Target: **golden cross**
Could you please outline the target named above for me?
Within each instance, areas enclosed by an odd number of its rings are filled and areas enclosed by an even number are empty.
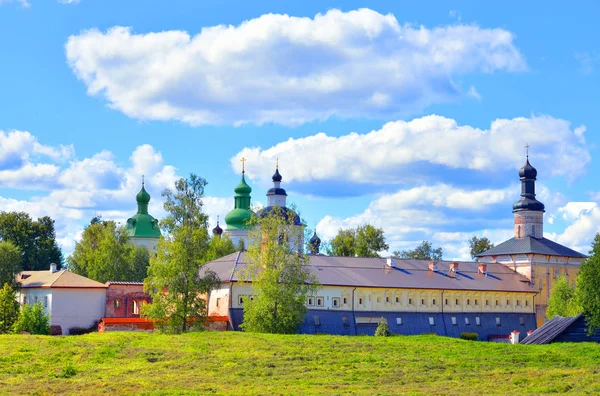
[[[276,169],[278,169],[279,158],[277,156],[276,163]]]
[[[241,160],[242,164],[242,173],[245,173],[245,162],[248,160],[244,157],[243,156]]]
[[[528,143],[527,143],[525,147],[526,149],[526,155],[528,159],[529,147],[530,149],[530,147]]]

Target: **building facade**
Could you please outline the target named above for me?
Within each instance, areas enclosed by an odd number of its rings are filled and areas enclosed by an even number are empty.
[[[317,295],[308,297],[306,303],[308,312],[300,329],[300,333],[321,333],[345,335],[373,334],[379,322],[385,320],[394,334],[420,334],[429,333],[457,337],[463,332],[476,332],[481,340],[493,339],[495,335],[505,335],[518,328],[524,333],[536,329],[535,312],[535,297],[537,293],[523,276],[500,264],[482,264],[463,262],[431,262],[416,260],[399,260],[372,258],[334,257],[318,255],[309,255],[309,263],[311,270],[322,286]],[[209,263],[206,267],[218,273],[222,283],[220,287],[211,293],[208,304],[210,315],[226,315],[229,319],[231,328],[237,330],[242,322],[244,302],[253,298],[252,285],[241,278],[247,257],[244,253],[235,253]]]
[[[521,198],[513,205],[514,223],[514,237],[478,255],[478,261],[482,263],[494,263],[501,264],[525,276],[539,293],[536,299],[535,311],[538,326],[542,325],[546,319],[546,311],[551,289],[556,278],[561,275],[574,281],[585,255],[545,238],[543,231],[543,217],[545,210],[544,204],[536,199],[535,185],[537,177],[537,170],[530,164],[527,156],[526,164],[520,169],[519,174],[521,185]]]

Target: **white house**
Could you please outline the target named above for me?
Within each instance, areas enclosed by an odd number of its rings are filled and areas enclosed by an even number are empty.
[[[22,286],[18,296],[20,304],[33,304],[37,302],[42,303],[45,309],[50,315],[50,325],[61,325],[62,335],[67,335],[72,327],[89,327],[104,316],[106,300],[106,285],[65,270],[58,271],[53,263],[50,270],[40,271],[23,271],[17,277]]]

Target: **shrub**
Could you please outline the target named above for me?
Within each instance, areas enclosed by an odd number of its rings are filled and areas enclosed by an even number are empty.
[[[19,319],[17,321],[14,326],[14,331],[18,333],[25,332],[32,334],[41,334],[46,335],[50,334],[50,317],[44,310],[43,305],[39,302],[33,305],[25,304],[21,307]]]
[[[466,340],[477,341],[478,339],[478,333],[462,332],[460,335],[460,339]]]
[[[0,291],[0,334],[8,333],[12,331],[14,324],[18,319],[19,313],[19,306],[16,300],[16,296],[15,292],[7,282]]]
[[[389,326],[386,321],[382,318],[382,319],[379,323],[375,333],[375,336],[382,336],[386,337],[391,335],[391,332]]]

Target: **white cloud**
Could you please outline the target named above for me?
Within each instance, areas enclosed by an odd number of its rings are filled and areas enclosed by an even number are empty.
[[[16,0],[17,3],[26,8],[31,6],[31,4],[26,0]],[[13,3],[13,0],[0,0],[0,6],[3,4],[8,4]]]
[[[544,176],[559,175],[571,178],[580,175],[591,161],[581,127],[572,130],[569,122],[548,116],[533,116],[529,118],[499,119],[492,122],[490,128],[486,130],[466,125],[459,125],[455,120],[435,115],[410,120],[389,122],[380,129],[365,134],[351,133],[338,137],[329,136],[323,133],[297,139],[291,138],[270,148],[246,147],[231,159],[231,166],[238,171],[241,157],[247,158],[247,175],[251,178],[265,181],[272,172],[275,161],[279,158],[283,176],[288,181],[334,180],[376,184],[385,183],[399,183],[414,175],[420,176],[418,167],[408,167],[412,164],[427,163],[457,169],[467,169],[483,171],[503,169],[517,169],[523,165],[525,143],[530,144],[532,161]]]
[[[65,5],[74,4],[79,4],[80,2],[80,0],[59,0],[57,1],[61,4],[67,4]]]
[[[466,94],[453,81],[453,76],[477,72],[526,71],[526,63],[514,43],[514,34],[501,28],[491,29],[462,24],[430,28],[399,23],[393,14],[383,15],[369,9],[344,12],[334,9],[311,18],[274,14],[266,14],[234,26],[219,25],[204,28],[196,35],[176,30],[139,34],[126,27],[116,26],[104,32],[93,29],[71,36],[66,43],[66,57],[73,71],[86,85],[90,95],[100,95],[106,98],[110,106],[133,118],[157,120],[178,120],[192,125],[262,123],[269,122],[290,125],[331,117],[389,117],[414,113],[433,103],[455,100]]]

